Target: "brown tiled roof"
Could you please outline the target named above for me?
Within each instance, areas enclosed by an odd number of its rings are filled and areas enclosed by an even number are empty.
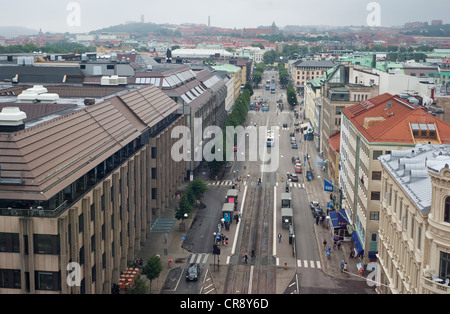
[[[0,157],[3,178],[17,179],[23,177],[24,183],[20,185],[1,185],[0,192],[0,198],[31,199],[47,200],[93,168],[98,164],[139,136],[143,127],[154,125],[176,110],[177,104],[154,86],[148,86],[120,97],[116,96],[108,100],[48,121],[15,133],[0,133],[0,146],[2,150]]]

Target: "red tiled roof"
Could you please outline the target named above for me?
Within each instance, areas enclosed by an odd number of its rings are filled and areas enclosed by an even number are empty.
[[[450,142],[450,125],[428,113],[421,107],[417,107],[411,104],[397,96],[387,93],[341,110],[342,112],[358,130],[369,142],[392,143],[410,143],[429,142],[440,144]],[[434,124],[436,128],[437,136],[434,140],[425,138],[414,137],[411,128],[411,123],[417,123]]]
[[[328,141],[330,146],[335,152],[339,153],[340,151],[340,132],[337,133],[329,137]]]

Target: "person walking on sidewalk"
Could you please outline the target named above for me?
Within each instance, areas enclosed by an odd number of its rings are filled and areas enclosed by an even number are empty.
[[[244,254],[244,260],[247,265],[247,263],[248,257],[246,251]]]
[[[281,243],[282,234],[280,233],[278,233],[278,242]]]
[[[325,250],[326,248],[327,242],[325,238],[323,242],[324,248]]]

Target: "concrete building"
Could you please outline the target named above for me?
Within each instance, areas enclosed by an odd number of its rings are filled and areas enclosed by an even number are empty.
[[[72,99],[59,99],[56,104],[40,103],[26,104],[5,99],[1,102],[0,127],[1,164],[0,193],[0,293],[49,294],[110,293],[112,284],[118,282],[121,273],[135,257],[134,252],[138,251],[150,233],[152,218],[159,217],[161,208],[165,207],[184,177],[187,163],[174,161],[170,154],[171,147],[175,140],[170,137],[173,127],[187,125],[186,116],[177,113],[178,105],[155,86],[145,86],[85,102],[83,96]],[[73,269],[68,264],[76,262],[80,283],[69,286],[66,280]],[[104,87],[94,87],[99,91]]]
[[[298,89],[303,89],[305,82],[309,80],[313,80],[322,76],[325,75],[326,71],[336,66],[335,62],[329,61],[322,61],[310,60],[302,61],[304,60],[299,60],[292,64],[291,73],[292,76],[290,80],[294,83],[294,87]]]
[[[133,84],[142,85],[154,85],[160,89],[168,96],[176,102],[179,106],[177,113],[182,114],[187,116],[187,123],[192,135],[195,127],[194,118],[201,119],[201,132],[199,141],[191,141],[191,152],[202,153],[207,140],[203,138],[204,130],[209,126],[217,126],[221,127],[225,122],[227,116],[225,106],[227,98],[227,89],[225,77],[221,74],[216,73],[209,67],[202,64],[189,66],[184,64],[162,63],[152,67],[151,71],[142,72],[136,73]],[[186,175],[188,179],[203,159],[193,157],[187,162]],[[241,72],[241,68],[226,64],[227,67],[232,67]],[[236,91],[236,85],[234,87]]]
[[[376,260],[378,227],[381,195],[381,167],[378,157],[389,153],[393,150],[409,149],[419,143],[446,144],[450,142],[450,126],[427,112],[412,99],[386,93],[352,106],[342,109],[342,122],[340,136],[340,152],[341,156],[339,176],[339,185],[345,198],[343,206],[346,210],[355,232],[354,239],[356,247],[363,253],[365,265],[369,260]]]
[[[380,221],[379,228],[378,261],[381,266],[380,273],[380,284],[377,288],[378,293],[407,294],[450,294],[450,183],[449,179],[450,145],[419,144],[412,148],[399,151],[395,150],[388,154],[379,157],[382,168],[382,196],[380,206]]]

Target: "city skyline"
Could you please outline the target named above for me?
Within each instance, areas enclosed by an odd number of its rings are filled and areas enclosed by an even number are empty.
[[[131,0],[124,4],[116,0],[108,1],[90,1],[85,0],[57,2],[50,0],[41,0],[38,6],[34,6],[31,1],[27,0],[20,3],[10,2],[4,4],[4,12],[17,12],[17,14],[8,14],[2,17],[0,27],[21,27],[53,33],[63,32],[76,33],[84,33],[132,21],[140,22],[143,16],[145,22],[149,22],[157,24],[201,24],[224,28],[255,28],[259,26],[267,26],[273,23],[280,27],[284,27],[288,25],[309,26],[319,25],[336,26],[378,26],[385,27],[402,26],[406,23],[418,21],[429,23],[433,20],[441,20],[448,23],[446,14],[450,9],[450,2],[443,0],[435,0],[426,6],[418,1],[375,1],[343,0],[338,2],[330,0],[323,0],[320,5],[310,3],[306,1],[283,0],[279,1],[267,0],[261,1],[251,0],[243,2],[235,0],[214,3],[210,1],[200,0],[191,0],[188,6],[177,0],[171,3],[169,8],[166,3],[137,0]],[[124,5],[131,9],[126,10]]]

